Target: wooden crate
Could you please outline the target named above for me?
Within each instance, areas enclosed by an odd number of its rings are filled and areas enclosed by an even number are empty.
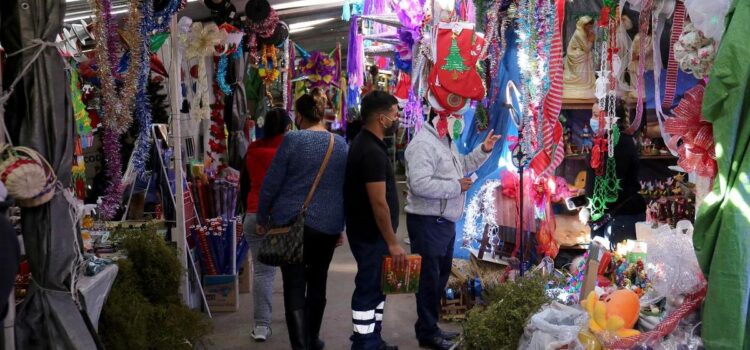
[[[441,318],[445,321],[463,321],[466,317],[466,313],[474,306],[474,302],[469,296],[465,286],[454,291],[454,299],[448,301],[444,295],[441,300]]]

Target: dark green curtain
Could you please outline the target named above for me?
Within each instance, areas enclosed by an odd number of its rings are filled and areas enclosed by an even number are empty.
[[[747,39],[750,35],[750,0],[735,0],[727,15],[725,31],[704,96],[703,113],[706,119],[713,123],[719,172],[716,178],[713,191],[706,199],[699,211],[695,226],[694,243],[699,262],[709,282],[708,292],[703,309],[703,337],[706,348],[710,350],[717,349],[750,350],[750,220],[750,46]]]
[[[70,295],[71,276],[70,267],[76,255],[75,232],[71,219],[70,206],[59,191],[49,203],[32,208],[22,210],[22,232],[34,282],[18,313],[16,321],[16,348],[20,350],[73,350],[96,349],[96,344],[81,312]],[[5,121],[9,128],[14,144],[34,149],[47,159],[63,186],[70,186],[74,143],[74,121],[69,101],[63,59],[54,47],[46,46],[16,87],[5,108]],[[65,11],[65,0],[1,0],[0,5],[0,41],[8,54],[30,47],[18,55],[8,57],[2,85],[6,89],[41,48],[33,43],[37,39],[52,43],[60,31]]]

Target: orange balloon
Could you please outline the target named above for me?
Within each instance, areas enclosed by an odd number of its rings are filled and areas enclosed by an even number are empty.
[[[639,318],[640,306],[639,296],[631,290],[624,289],[622,290],[618,290],[609,295],[605,300],[607,308],[607,317],[615,316],[615,315],[620,317],[624,320],[625,328],[632,329]]]

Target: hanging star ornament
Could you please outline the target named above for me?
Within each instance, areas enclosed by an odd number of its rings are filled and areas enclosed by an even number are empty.
[[[605,126],[605,130],[610,131],[608,130],[612,130],[615,125],[616,125],[620,118],[615,116],[607,116],[609,117],[605,117],[606,124]]]

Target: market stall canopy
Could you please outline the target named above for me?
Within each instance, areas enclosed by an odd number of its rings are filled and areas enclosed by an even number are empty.
[[[271,5],[277,12],[281,20],[290,25],[290,38],[304,47],[313,47],[324,52],[329,52],[336,48],[337,43],[342,43],[342,49],[346,50],[346,44],[349,24],[341,19],[341,11],[344,1],[340,0],[269,0]],[[67,6],[65,17],[66,24],[76,23],[83,19],[89,22],[91,15],[88,0],[65,0]],[[188,0],[187,6],[180,13],[180,17],[187,16],[196,20],[204,20],[210,18],[211,12],[204,4],[202,0]],[[129,0],[113,0],[113,14],[121,14],[127,11]],[[238,10],[240,16],[244,15],[245,6],[248,0],[231,0],[232,5]],[[346,51],[342,54],[346,58]]]

